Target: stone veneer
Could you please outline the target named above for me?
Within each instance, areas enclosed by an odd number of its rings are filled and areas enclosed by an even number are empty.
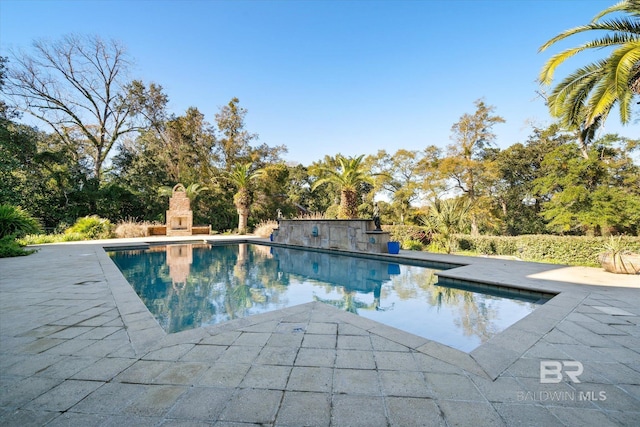
[[[173,189],[172,196],[169,201],[169,210],[166,211],[166,236],[188,236],[192,235],[193,218],[193,214],[190,207],[190,200],[186,195],[186,193],[183,184],[177,184]]]
[[[324,249],[333,249],[374,253],[388,253],[389,232],[375,230],[374,220],[362,219],[334,220],[329,219],[280,219],[278,228],[273,231],[273,241],[277,243]]]

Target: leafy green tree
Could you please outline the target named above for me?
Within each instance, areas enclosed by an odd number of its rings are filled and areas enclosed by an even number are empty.
[[[54,228],[61,222],[72,223],[77,217],[90,214],[90,207],[98,196],[93,180],[87,178],[88,172],[86,168],[75,162],[64,144],[61,144],[55,135],[48,135],[33,128],[5,118],[0,118],[0,203],[8,203],[21,206],[41,221],[45,228]]]
[[[132,80],[126,87],[126,98],[125,103],[142,118],[149,126],[143,129],[153,129],[159,133],[164,131],[166,123],[169,119],[167,111],[167,106],[169,99],[162,86],[152,82],[148,86],[139,80]]]
[[[289,212],[283,211],[283,215],[292,214],[297,210],[309,212],[324,212],[333,203],[333,196],[327,190],[326,186],[312,190],[313,177],[310,173],[308,168],[300,164],[288,166],[289,173],[287,183],[284,192],[287,199],[296,209]]]
[[[374,158],[376,172],[375,183],[375,188],[387,193],[392,201],[391,208],[396,212],[399,223],[404,224],[410,214],[413,204],[419,200],[423,184],[428,178],[428,170],[424,168],[425,163],[423,160],[425,153],[417,150],[412,151],[401,149],[390,155],[384,150],[380,150]]]
[[[3,88],[5,85],[7,69],[8,58],[0,56],[0,93],[4,93]],[[14,113],[4,100],[0,99],[0,118],[5,119],[11,119]]]
[[[369,172],[365,168],[363,164],[364,155],[348,158],[338,154],[335,159],[339,167],[335,168],[324,166],[319,166],[318,169],[321,177],[313,184],[312,190],[326,184],[332,184],[337,186],[340,190],[340,208],[338,217],[344,219],[357,218],[358,214],[359,198],[358,190],[362,183],[366,183],[373,184],[373,180]]]
[[[212,163],[211,152],[216,141],[213,129],[206,121],[203,114],[196,108],[191,107],[181,116],[173,116],[140,134],[135,140],[129,140],[120,146],[118,154],[113,159],[113,168],[109,177],[111,181],[119,184],[124,190],[143,201],[141,209],[135,216],[147,219],[161,220],[166,210],[166,200],[158,196],[157,189],[163,186],[172,187],[176,182],[195,183],[213,182],[220,175]],[[219,202],[212,204],[204,198],[197,198],[192,206],[194,213],[194,220],[198,223],[209,223],[214,207],[219,209]]]
[[[163,221],[164,215],[167,208],[166,200],[158,196],[157,189],[162,186],[169,185],[176,182],[175,178],[169,176],[169,168],[166,164],[166,159],[163,155],[161,140],[155,136],[153,131],[146,131],[134,140],[122,145],[112,160],[112,168],[109,174],[109,181],[115,183],[130,193],[140,204],[140,209],[132,216],[141,219],[157,221]]]
[[[216,140],[213,130],[205,120],[203,115],[196,107],[189,107],[183,116],[172,118],[166,122],[165,128],[162,134],[162,154],[168,169],[168,176],[176,182],[195,182],[200,181],[204,182],[210,180],[214,174],[211,153],[215,147]]]
[[[213,151],[214,163],[220,168],[228,172],[237,164],[250,162],[262,166],[271,163],[278,163],[282,161],[281,155],[286,153],[286,147],[282,146],[272,147],[264,143],[254,147],[252,143],[258,140],[258,134],[248,132],[245,127],[245,118],[248,112],[245,108],[240,107],[238,98],[234,97],[227,105],[223,106],[215,116],[216,125],[219,136]]]
[[[325,177],[325,169],[337,170],[340,166],[336,156],[325,155],[323,159],[313,162],[307,169],[311,195],[316,205],[321,208],[316,212],[321,212],[328,218],[337,219],[340,208],[340,194],[341,190],[338,182],[327,182],[322,185],[314,186],[315,182]]]
[[[541,196],[534,191],[534,181],[543,176],[542,162],[547,154],[562,145],[572,143],[572,138],[560,129],[559,124],[553,124],[546,128],[535,128],[525,144],[518,143],[498,152],[495,157],[499,178],[494,185],[494,190],[493,194],[501,212],[502,226],[500,233],[510,235],[545,233],[546,221],[540,216],[541,206]]]
[[[543,196],[542,215],[548,222],[548,230],[557,233],[582,234],[607,234],[628,233],[637,234],[640,227],[640,169],[624,151],[630,142],[615,135],[608,135],[593,143],[587,159],[577,155],[579,148],[572,144],[563,144],[546,155],[542,164],[543,170],[540,177],[534,181],[536,191]]]
[[[250,143],[257,138],[256,134],[249,133],[245,128],[245,118],[247,113],[246,109],[239,106],[239,99],[235,96],[228,104],[222,107],[215,117],[218,130],[221,135],[216,150],[217,159],[221,168],[230,171],[238,164],[252,161]]]
[[[290,179],[291,168],[283,163],[268,164],[261,168],[262,172],[255,182],[254,200],[251,208],[250,221],[250,227],[260,221],[272,220],[277,218],[278,208],[284,216],[289,217],[295,214],[298,209],[296,204],[290,199],[287,193]]]
[[[456,142],[447,146],[447,154],[439,163],[440,172],[447,181],[468,200],[471,207],[471,231],[473,235],[479,234],[479,223],[481,218],[486,221],[490,220],[493,216],[489,210],[490,202],[487,190],[497,178],[494,162],[482,161],[486,149],[495,144],[495,134],[491,131],[494,125],[506,122],[503,118],[493,114],[495,107],[486,105],[482,100],[475,101],[476,110],[473,115],[465,114],[452,127],[452,139]]]
[[[551,114],[561,119],[563,125],[570,129],[578,131],[581,156],[588,160],[588,147],[594,136],[595,130],[603,124],[612,108],[618,103],[621,123],[626,124],[630,119],[634,95],[640,95],[640,6],[640,0],[624,0],[599,13],[590,23],[567,30],[549,40],[540,49],[540,53],[555,44],[577,34],[607,31],[606,35],[586,42],[577,47],[567,49],[553,56],[543,67],[538,80],[545,85],[551,85],[556,68],[568,59],[581,52],[613,48],[608,58],[591,63],[573,72],[556,85],[547,100]],[[620,18],[602,19],[614,13],[622,12],[628,15]]]

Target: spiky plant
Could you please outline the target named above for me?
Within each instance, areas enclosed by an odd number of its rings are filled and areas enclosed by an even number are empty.
[[[3,238],[7,236],[13,236],[13,238],[20,238],[28,234],[35,234],[41,232],[41,227],[37,219],[33,217],[26,211],[20,207],[7,204],[2,204],[0,207],[0,238]]]
[[[191,183],[186,188],[181,184],[177,184],[179,188],[184,190],[186,194],[187,198],[189,198],[192,203],[201,193],[209,190],[209,188],[198,183]],[[168,196],[172,196],[173,192],[173,187],[163,186],[158,189],[158,194],[162,197]]]
[[[433,240],[436,245],[447,253],[451,253],[456,249],[455,238],[455,234],[462,232],[468,223],[470,211],[470,205],[468,201],[461,198],[443,200],[437,199],[430,205],[428,215],[422,217],[420,221],[428,228],[428,232],[433,233]]]

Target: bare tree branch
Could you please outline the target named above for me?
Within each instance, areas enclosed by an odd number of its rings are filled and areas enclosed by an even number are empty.
[[[94,178],[100,179],[103,165],[113,147],[122,135],[143,129],[136,119],[137,110],[126,103],[130,83],[124,81],[124,74],[129,64],[124,47],[114,41],[106,42],[95,36],[83,37],[70,35],[56,42],[36,41],[33,46],[34,54],[18,53],[13,55],[12,66],[7,74],[6,94],[11,97],[16,106],[51,127],[64,143],[70,147],[76,147],[77,154],[89,157],[92,163]]]

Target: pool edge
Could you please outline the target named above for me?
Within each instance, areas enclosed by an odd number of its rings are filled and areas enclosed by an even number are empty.
[[[385,254],[372,254],[339,250],[320,250],[320,251],[389,261],[394,259],[405,263],[412,260],[419,264],[423,262],[453,265],[442,277],[475,282],[488,285],[556,295],[531,313],[471,351],[465,352],[435,341],[430,340],[375,321],[357,316],[350,313],[343,313],[355,317],[348,319],[348,323],[359,325],[359,319],[374,324],[367,331],[399,343],[420,352],[448,363],[454,362],[455,365],[471,373],[482,374],[494,380],[576,308],[589,292],[577,292],[559,289],[551,283],[542,280],[532,279],[540,284],[514,284],[504,280],[498,280],[490,278],[464,277],[469,275],[462,272],[476,264],[471,260],[463,264],[458,256],[451,256],[455,261],[443,260],[443,255],[420,252],[404,251],[397,255]],[[186,333],[167,334],[161,327],[108,255],[106,250],[132,249],[132,245],[111,245],[103,244],[97,253],[103,253],[99,258],[104,271],[115,269],[117,273],[114,278],[115,286],[110,285],[117,305],[137,353],[150,351],[158,341],[168,336]],[[266,239],[246,237],[238,238],[224,238],[207,238],[184,241],[153,241],[148,245],[154,245],[205,242],[213,245],[247,243],[318,250],[295,245],[274,244]],[[146,319],[142,326],[132,319],[131,315],[145,310],[155,326]],[[281,315],[282,311],[306,305],[300,304],[272,312],[276,318]],[[240,327],[232,321],[220,325],[227,325],[224,329]],[[121,311],[120,303],[126,304],[127,309]],[[198,328],[213,332],[210,326]],[[121,281],[129,288],[124,291]],[[133,298],[131,294],[135,295],[135,303],[131,302]],[[112,276],[115,272],[109,271]]]

